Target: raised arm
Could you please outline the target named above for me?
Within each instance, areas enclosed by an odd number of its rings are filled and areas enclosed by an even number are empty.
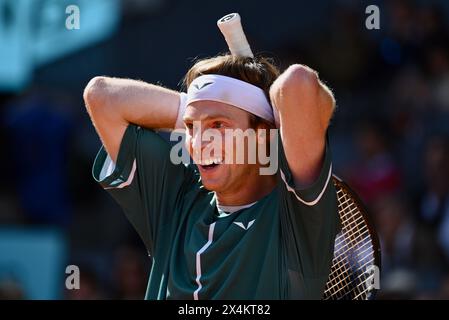
[[[156,129],[165,128],[174,128],[180,101],[180,97],[179,93],[162,87],[135,80],[104,77],[95,77],[89,82],[84,91],[84,98],[87,110],[105,148],[112,160],[116,161],[123,135],[129,123],[133,123],[144,127]]]
[[[292,65],[274,82],[270,90],[270,95],[272,102],[278,110],[280,121],[280,129],[284,150],[290,170],[291,170],[297,187],[306,187],[315,181],[322,165],[326,140],[326,132],[335,107],[335,100],[330,90],[320,81],[316,72],[304,65]]]

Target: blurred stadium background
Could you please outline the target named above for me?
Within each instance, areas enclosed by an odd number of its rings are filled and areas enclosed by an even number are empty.
[[[306,64],[319,71],[321,77],[334,91],[339,106],[330,130],[335,172],[350,183],[366,203],[372,214],[380,236],[383,258],[380,299],[449,299],[449,1],[353,1],[349,0],[315,1],[260,0],[256,1],[94,0],[0,0],[0,133],[2,182],[0,186],[0,299],[143,299],[151,264],[143,245],[117,205],[91,178],[91,166],[100,144],[83,105],[82,92],[89,79],[97,75],[135,78],[175,88],[194,59],[215,55],[228,49],[215,23],[225,13],[239,12],[242,17],[245,31],[254,51],[271,56],[283,67],[295,62]],[[65,267],[71,264],[79,265],[81,272],[81,290],[65,290]],[[80,30],[65,29],[65,8],[72,4],[79,5],[81,17]],[[381,19],[380,30],[367,30],[365,8],[371,4],[379,5]]]

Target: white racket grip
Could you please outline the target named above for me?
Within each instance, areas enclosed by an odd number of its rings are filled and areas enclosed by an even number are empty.
[[[228,45],[230,51],[232,55],[236,56],[247,57],[254,57],[249,44],[244,33],[241,23],[241,19],[239,13],[232,13],[223,17],[217,21],[217,25],[222,33]]]

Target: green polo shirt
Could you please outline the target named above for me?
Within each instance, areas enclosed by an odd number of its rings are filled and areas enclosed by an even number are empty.
[[[94,161],[93,176],[121,206],[125,214],[142,239],[153,261],[146,295],[146,299],[321,299],[330,270],[335,238],[339,227],[336,194],[331,176],[331,158],[329,148],[326,144],[325,160],[318,178],[309,188],[299,189],[295,187],[281,144],[279,148],[279,171],[277,175],[277,185],[272,192],[259,200],[252,206],[219,218],[215,194],[204,188],[195,165],[173,164],[170,160],[170,145],[155,132],[130,124],[124,134],[115,167],[108,172],[108,157],[103,146]]]

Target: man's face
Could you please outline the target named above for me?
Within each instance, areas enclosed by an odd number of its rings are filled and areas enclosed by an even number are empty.
[[[233,132],[237,129],[245,130],[250,129],[250,114],[243,110],[223,103],[211,101],[201,101],[190,104],[187,108],[184,117],[184,122],[186,126],[186,147],[194,161],[197,165],[200,173],[203,185],[206,189],[218,192],[228,192],[237,191],[248,183],[255,183],[259,177],[259,167],[258,163],[248,164],[248,157],[249,153],[257,153],[256,148],[248,147],[247,138],[243,144],[244,154],[244,161],[237,161],[238,148],[236,138],[231,138],[232,144],[228,143],[230,140],[225,133]],[[210,138],[210,136],[221,137],[221,139]]]

